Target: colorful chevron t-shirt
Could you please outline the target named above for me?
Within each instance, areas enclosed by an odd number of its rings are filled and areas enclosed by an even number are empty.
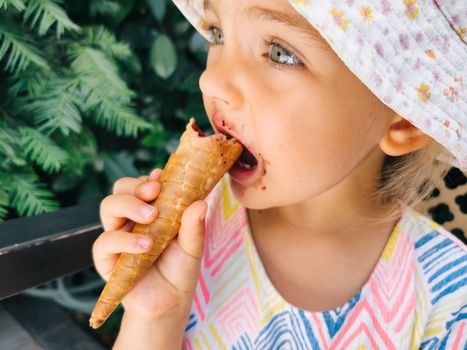
[[[194,298],[182,349],[234,349],[238,350],[255,349],[288,349],[340,349],[344,350],[383,349],[465,349],[467,336],[467,251],[463,243],[437,223],[410,208],[406,208],[401,218],[393,230],[380,258],[370,277],[358,293],[342,306],[325,312],[310,312],[293,306],[283,299],[269,280],[252,240],[246,209],[237,201],[230,189],[227,173],[206,199],[209,205],[206,221],[205,249],[201,267],[201,272]]]

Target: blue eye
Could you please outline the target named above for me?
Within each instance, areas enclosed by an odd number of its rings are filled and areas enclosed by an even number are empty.
[[[265,41],[265,45],[269,48],[268,54],[271,59],[272,63],[275,63],[275,65],[286,66],[302,66],[304,65],[300,58],[284,47],[280,44],[273,41]]]
[[[214,45],[218,45],[223,44],[223,37],[221,32],[219,29],[219,28],[213,26],[209,26],[207,30],[209,32],[210,38],[210,44]],[[218,39],[219,41],[219,42],[217,41]]]
[[[268,53],[263,56],[267,56],[268,63],[275,67],[279,69],[294,68],[299,68],[304,66],[304,64],[299,57],[283,46],[277,42],[264,40],[265,47],[268,48]],[[205,29],[209,34],[209,45],[212,46],[217,45],[221,45],[224,43],[224,39],[222,33],[219,28],[214,26],[210,26],[206,25]]]

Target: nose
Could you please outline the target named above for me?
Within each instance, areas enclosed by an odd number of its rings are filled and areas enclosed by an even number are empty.
[[[206,68],[202,73],[199,79],[199,83],[200,89],[204,97],[217,99],[234,108],[243,104],[243,96],[240,82],[241,78],[242,65],[240,55],[231,52],[224,46],[209,50]]]

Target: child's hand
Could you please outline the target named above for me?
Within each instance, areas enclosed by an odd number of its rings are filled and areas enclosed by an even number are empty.
[[[200,264],[204,246],[204,216],[208,205],[203,201],[197,201],[189,206],[184,212],[181,219],[181,226],[177,238],[173,240],[136,286],[122,301],[126,313],[133,317],[149,320],[155,320],[169,314],[175,308],[179,310],[190,308],[194,291],[198,280]],[[136,223],[149,224],[157,218],[157,209],[152,212],[146,210],[152,208],[145,202],[151,202],[158,196],[161,184],[157,181],[161,175],[162,169],[155,169],[150,176],[144,176],[137,178],[124,177],[116,181],[113,187],[113,194],[108,196],[101,202],[100,213],[101,220],[105,231],[98,237],[93,246],[93,257],[96,270],[107,281],[116,263],[120,253],[141,253],[150,249],[152,245],[152,240],[140,234],[134,234],[130,232]]]

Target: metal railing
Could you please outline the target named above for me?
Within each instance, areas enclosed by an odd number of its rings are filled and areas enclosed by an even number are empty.
[[[0,224],[0,299],[6,298],[21,292],[28,290],[29,294],[39,296],[48,294],[53,300],[52,289],[31,289],[92,266],[92,257],[91,250],[93,242],[102,231],[102,227],[99,219],[99,202],[75,206],[36,216],[10,220]],[[61,280],[58,280],[56,290],[60,290],[62,297],[66,299],[67,291]],[[96,280],[93,285],[103,283]]]

